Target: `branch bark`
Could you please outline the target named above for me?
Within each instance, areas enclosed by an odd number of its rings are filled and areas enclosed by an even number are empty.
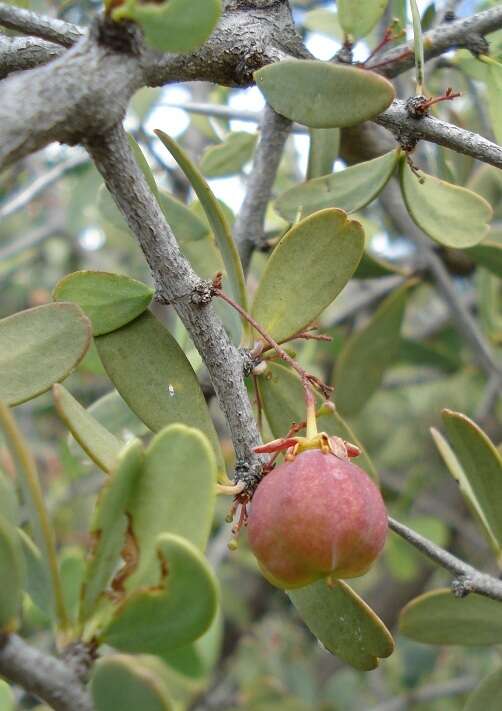
[[[8,37],[0,34],[0,80],[4,79],[10,74],[18,71],[31,69],[47,63],[60,56],[65,52],[64,48],[41,39],[24,37]]]
[[[28,645],[16,634],[0,636],[0,674],[10,681],[20,685],[28,692],[36,696],[45,702],[56,711],[93,711],[93,706],[89,694],[72,670],[63,662]]]
[[[0,3],[0,25],[27,35],[38,37],[65,47],[70,47],[81,38],[83,34],[83,30],[74,24],[57,19],[50,18],[28,10],[11,5]]]

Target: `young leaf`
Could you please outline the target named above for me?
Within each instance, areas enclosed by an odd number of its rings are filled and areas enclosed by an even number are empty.
[[[14,631],[17,625],[17,619],[20,608],[25,575],[24,561],[20,542],[15,527],[0,514],[0,577],[2,581],[0,588],[0,634]]]
[[[388,4],[388,0],[337,0],[337,6],[339,22],[344,32],[356,38],[362,38],[369,34],[373,28],[381,18]]]
[[[446,431],[454,453],[460,464],[463,474],[457,474],[463,495],[467,498],[488,529],[492,538],[497,542],[499,552],[502,547],[502,457],[500,453],[485,433],[471,420],[466,416],[460,413],[445,409],[442,413]]]
[[[500,707],[500,702],[502,698],[502,668],[485,677],[480,684],[468,698],[466,704],[463,709],[463,711],[498,711]]]
[[[305,412],[303,387],[297,374],[282,365],[270,362],[264,374],[258,377],[258,386],[265,414],[274,438],[284,437],[293,423],[300,423],[305,417]],[[321,412],[317,418],[318,431],[326,431],[330,435],[334,434],[358,446],[362,451],[356,463],[368,473],[378,483],[378,475],[371,460],[355,434],[337,411],[322,411],[322,398],[317,396],[316,403]]]
[[[144,454],[140,441],[134,440],[125,447],[118,457],[115,468],[100,494],[96,507],[90,529],[90,533],[93,544],[87,563],[82,588],[80,614],[80,619],[83,623],[90,617],[100,596],[104,593],[116,569],[125,542],[127,529],[130,524],[130,509],[138,483],[143,474]]]
[[[124,651],[156,654],[191,643],[208,629],[216,613],[217,607],[217,581],[199,550],[185,539],[171,534],[163,534],[157,539],[158,580],[154,587],[141,589],[130,594],[117,609],[110,623],[101,636],[101,641]]]
[[[147,309],[154,294],[154,290],[141,282],[124,275],[95,271],[89,271],[85,270],[72,273],[60,280],[53,291],[53,301],[65,301],[77,303],[91,321],[94,336],[102,335],[117,329],[134,319]]]
[[[502,622],[499,602],[473,593],[464,598],[455,597],[449,589],[440,589],[420,595],[405,606],[400,614],[400,632],[407,637],[426,644],[451,645],[489,645],[502,643]]]
[[[230,292],[243,308],[247,310],[247,297],[243,270],[239,255],[228,224],[222,211],[207,183],[195,166],[173,139],[159,129],[155,133],[174,158],[186,176],[193,188],[203,207],[223,258],[224,263],[229,282]],[[244,333],[249,334],[249,329],[247,322],[243,322]]]
[[[168,684],[162,669],[162,663],[157,659],[147,661],[138,656],[120,655],[111,655],[99,660],[94,669],[90,684],[93,701],[96,711],[122,711],[127,708],[145,711],[173,711],[174,707],[170,697]]]
[[[324,208],[339,208],[349,213],[358,210],[374,200],[383,189],[394,171],[399,154],[394,150],[374,159],[345,169],[341,171],[313,179],[289,189],[276,199],[275,208],[284,219],[290,222],[295,222],[299,213],[304,217]]]
[[[328,128],[353,126],[371,118],[385,110],[395,97],[393,85],[381,76],[373,72],[346,65],[329,63],[316,60],[285,60],[262,67],[254,73],[256,83],[268,102],[276,112],[292,120],[314,128]]]
[[[97,465],[101,469],[106,472],[111,471],[117,459],[121,446],[120,441],[102,425],[60,384],[55,384],[53,388],[53,397],[58,414],[80,446]]]
[[[312,322],[335,298],[351,278],[361,258],[364,248],[364,232],[359,222],[348,219],[343,210],[327,209],[316,213],[298,223],[284,235],[268,260],[253,303],[252,315],[276,341],[283,341],[293,336]]]
[[[95,339],[99,354],[107,373],[122,397],[132,410],[152,431],[157,432],[168,424],[179,422],[200,430],[207,436],[217,456],[219,475],[223,476],[224,468],[219,441],[198,381],[185,355],[169,332],[148,310],[134,321],[111,333]]]
[[[223,143],[208,147],[203,154],[200,165],[202,171],[207,177],[212,178],[232,175],[240,172],[244,166],[252,157],[257,140],[257,135],[243,131],[239,132],[233,132],[228,135]]]
[[[339,579],[334,587],[329,587],[324,579],[311,585],[296,590],[288,591],[288,595],[305,623],[327,650],[341,658],[355,668],[364,671],[372,670],[378,666],[379,658],[385,658],[391,655],[394,649],[394,640],[384,624],[365,602],[344,582]]]
[[[140,437],[148,433],[148,428],[132,411],[127,405],[115,389],[100,398],[90,405],[87,409],[88,414],[101,424],[119,440],[124,441],[129,439],[133,436]]]
[[[132,529],[139,556],[138,566],[126,583],[127,590],[155,584],[158,577],[158,560],[155,550],[155,542],[161,533],[175,534],[184,538],[201,551],[205,549],[209,536],[214,512],[216,488],[216,467],[213,453],[207,438],[199,431],[177,423],[164,429],[155,436],[147,449],[144,470],[128,509]]]
[[[310,138],[307,173],[307,181],[332,173],[333,165],[338,155],[340,140],[340,129],[335,128],[333,129],[310,129]]]
[[[218,21],[221,11],[221,0],[171,0],[159,4],[149,3],[142,3],[137,0],[127,0],[122,4],[113,8],[111,12],[113,20],[132,20],[140,24],[143,30],[146,42],[151,48],[162,52],[187,53],[201,46],[210,36]]]
[[[8,405],[17,405],[33,398],[49,389],[55,383],[65,379],[83,358],[90,344],[91,332],[91,324],[78,305],[69,303],[52,303],[26,310],[0,320],[0,341],[2,345],[0,352],[0,398]]]
[[[424,53],[421,22],[420,14],[416,0],[410,0],[412,18],[413,28],[416,74],[417,90],[417,94],[422,94],[424,90]]]
[[[365,327],[356,333],[347,341],[338,358],[334,374],[335,392],[335,402],[343,415],[352,415],[358,412],[379,387],[386,370],[398,356],[401,339],[400,332],[410,285],[408,282],[396,290],[381,304]]]
[[[435,241],[448,247],[461,248],[472,247],[483,240],[488,230],[488,224],[492,217],[492,210],[488,202],[468,189],[448,183],[433,176],[420,173],[424,180],[422,185],[407,163],[403,159],[400,173],[403,196],[410,215],[416,224]]]

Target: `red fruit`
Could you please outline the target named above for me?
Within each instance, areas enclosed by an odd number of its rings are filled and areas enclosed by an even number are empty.
[[[278,466],[262,479],[253,496],[248,524],[249,543],[264,575],[273,584],[284,589],[301,587],[330,575],[336,578],[356,577],[365,573],[382,550],[388,527],[387,514],[379,489],[364,471],[357,466],[334,455],[317,449],[302,452],[293,459]]]

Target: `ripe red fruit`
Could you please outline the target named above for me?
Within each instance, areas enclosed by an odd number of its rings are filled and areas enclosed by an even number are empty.
[[[366,473],[356,465],[332,454],[316,449],[300,453],[292,460],[278,466],[262,479],[253,496],[248,523],[248,535],[250,546],[258,561],[265,577],[274,585],[287,589],[302,587],[324,577],[345,578],[356,577],[365,573],[382,550],[388,529],[387,513],[379,490]]]

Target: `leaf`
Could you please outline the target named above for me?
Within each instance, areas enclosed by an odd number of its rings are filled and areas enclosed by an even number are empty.
[[[340,137],[340,129],[309,129],[310,138],[307,173],[307,180],[311,180],[324,175],[331,173],[333,169],[333,165],[339,153]]]
[[[2,347],[0,354],[0,398],[8,405],[17,405],[33,398],[49,389],[54,383],[64,380],[81,361],[90,344],[91,330],[90,323],[78,305],[69,303],[52,303],[19,312],[0,321],[0,340]]]
[[[481,243],[463,251],[478,264],[502,279],[502,245],[494,241],[486,240]]]
[[[286,435],[293,422],[299,423],[305,419],[304,390],[298,375],[282,365],[269,362],[267,366],[267,371],[257,379],[260,394],[267,420],[274,437],[280,438]],[[337,411],[325,411],[317,417],[317,426],[320,431],[325,431],[329,434],[335,434],[360,447],[361,454],[356,463],[367,472],[377,482],[378,476],[371,460],[355,434]],[[318,407],[322,407],[322,400],[320,396],[316,396],[316,403]]]
[[[232,175],[240,172],[244,166],[252,157],[257,141],[257,134],[242,131],[230,133],[221,144],[210,146],[205,150],[201,160],[200,167],[203,173],[208,177],[212,178]]]
[[[373,254],[366,250],[363,255],[359,264],[353,276],[354,279],[370,279],[387,277],[398,274],[405,277],[408,273],[404,268],[398,266],[394,263]]]
[[[139,565],[126,583],[126,590],[132,590],[139,586],[154,585],[158,577],[158,560],[155,550],[155,543],[161,533],[174,534],[183,538],[202,552],[205,548],[209,538],[214,512],[216,489],[216,467],[213,453],[207,438],[199,431],[176,423],[164,429],[155,436],[147,450],[144,470],[128,509],[132,529],[139,555]]]
[[[70,619],[74,622],[78,619],[79,606],[80,602],[80,595],[85,569],[84,551],[79,547],[70,547],[63,550],[60,559],[60,572],[62,589],[65,601],[66,608],[68,611]]]
[[[497,143],[502,144],[502,128],[500,124],[500,116],[502,112],[502,64],[490,57],[483,56],[482,60],[487,63],[486,81],[487,85],[486,99],[491,122],[492,129],[496,139]]]
[[[100,597],[106,590],[116,570],[125,541],[129,522],[125,514],[130,514],[130,509],[134,494],[144,470],[144,454],[140,440],[134,440],[124,447],[117,460],[115,468],[102,490],[97,502],[90,529],[92,545],[88,558],[82,586],[80,614],[80,621],[86,621],[91,616]]]
[[[197,242],[205,238],[209,235],[209,229],[204,223],[191,209],[175,198],[171,194],[164,190],[160,190],[157,197],[160,206],[180,245],[183,246],[188,242]]]
[[[398,153],[394,150],[388,153],[366,162],[355,165],[344,170],[319,177],[296,186],[288,190],[278,197],[275,203],[275,208],[284,219],[290,222],[295,222],[300,211],[304,217],[324,208],[335,207],[350,212],[358,210],[372,201],[382,191],[395,169],[398,157]]]
[[[15,527],[0,514],[0,577],[2,581],[0,588],[0,634],[13,632],[17,626],[17,620],[20,609],[25,573],[23,557],[20,543]]]
[[[500,706],[500,702],[502,698],[502,669],[498,669],[483,679],[479,686],[473,692],[468,698],[466,704],[462,711],[480,711],[481,708],[484,711],[499,711]]]
[[[371,118],[385,110],[396,96],[392,84],[381,76],[373,72],[346,65],[329,63],[316,60],[285,60],[262,67],[254,73],[256,83],[268,102],[276,112],[294,121],[315,128],[328,128],[353,126]]]
[[[2,516],[10,523],[15,526],[19,523],[19,505],[15,486],[10,476],[8,476],[0,467],[0,516]]]
[[[197,548],[183,538],[170,534],[164,534],[159,537],[156,547],[159,561],[159,578],[156,587],[136,591],[129,595],[116,611],[109,625],[102,634],[102,641],[124,651],[158,653],[188,644],[202,635],[209,627],[216,613],[217,605],[217,582],[204,558]]]
[[[424,89],[424,52],[421,21],[420,14],[416,0],[410,0],[413,28],[414,48],[416,72],[417,94],[422,94]]]
[[[12,689],[6,681],[0,680],[0,708],[3,711],[16,711],[15,698]]]
[[[488,645],[497,644],[502,641],[502,619],[500,613],[500,602],[472,593],[464,598],[455,597],[449,589],[440,589],[420,595],[405,606],[400,614],[400,632],[407,637],[426,644],[453,645]]]
[[[167,682],[162,671],[162,665],[160,660],[154,660],[154,665],[136,656],[122,655],[110,655],[99,660],[95,666],[90,685],[93,700],[96,711],[122,711],[127,708],[145,711],[172,711],[173,707],[170,697]]]
[[[126,441],[133,436],[139,437],[144,435],[149,431],[145,424],[137,417],[127,405],[115,389],[100,398],[87,408],[87,412],[117,438],[122,441]]]
[[[388,296],[375,312],[370,320],[362,330],[356,332],[345,344],[337,360],[334,375],[336,405],[344,415],[353,415],[362,408],[379,387],[386,370],[398,357],[401,340],[400,331],[411,282],[407,282]]]
[[[311,323],[335,298],[351,278],[361,258],[364,248],[364,233],[360,223],[349,219],[342,210],[328,209],[316,213],[298,223],[283,236],[268,260],[254,299],[252,315],[268,334],[280,342],[290,338]]]
[[[461,472],[447,461],[450,470],[459,483],[462,493],[478,514],[488,531],[491,538],[496,542],[499,552],[502,548],[502,457],[500,453],[484,432],[471,420],[466,416],[460,413],[445,409],[442,414],[446,432],[456,458],[461,468]],[[435,436],[436,444],[439,439]],[[444,455],[444,450],[440,452]]]
[[[139,23],[143,30],[146,42],[151,48],[164,52],[187,53],[199,47],[208,39],[216,25],[221,13],[221,0],[170,0],[156,4],[151,3],[143,4],[137,0],[126,0],[123,4],[113,8],[111,14],[113,20],[132,20]]]
[[[223,640],[223,618],[220,611],[215,617],[209,628],[203,635],[190,645],[184,646],[171,651],[162,653],[162,660],[178,673],[192,680],[199,680],[208,675],[218,662]]]
[[[365,602],[343,581],[339,580],[334,587],[329,587],[325,580],[321,580],[309,586],[292,591],[288,591],[288,595],[305,623],[327,650],[341,658],[355,668],[364,671],[368,671],[377,667],[379,659],[390,656],[394,649],[394,643],[391,635],[383,623]]]
[[[117,329],[139,316],[149,306],[155,291],[141,282],[124,275],[105,272],[82,270],[68,275],[58,282],[53,293],[53,301],[65,301],[77,303],[82,309],[91,322],[94,336],[102,335]]]
[[[437,242],[449,247],[460,248],[472,247],[483,240],[488,230],[488,224],[492,217],[492,210],[488,202],[468,189],[449,183],[428,174],[420,173],[425,183],[420,183],[405,161],[402,161],[400,174],[403,196],[410,215],[416,224],[430,237]]]
[[[337,0],[337,6],[339,21],[342,28],[345,33],[357,38],[361,38],[367,36],[382,17],[389,0]]]
[[[316,8],[305,13],[302,23],[305,28],[313,32],[327,35],[341,41],[343,36],[337,14],[327,9],[321,8]]]
[[[53,600],[51,584],[49,572],[42,555],[39,549],[23,529],[18,528],[17,531],[20,541],[24,560],[26,573],[25,590],[31,598],[35,605],[50,618],[53,611]]]
[[[60,417],[75,439],[96,465],[105,472],[109,472],[113,467],[117,459],[121,446],[119,440],[102,425],[61,385],[57,384],[53,386],[53,396],[56,409]]]
[[[156,129],[155,133],[176,161],[189,181],[198,197],[206,215],[222,256],[229,282],[230,292],[243,308],[247,311],[247,297],[243,270],[239,255],[229,226],[221,209],[206,181],[194,165],[174,140],[162,131]],[[244,333],[249,334],[249,328],[247,322],[243,322]]]
[[[169,332],[148,310],[134,321],[109,334],[95,338],[98,351],[108,375],[125,401],[133,411],[152,431],[157,432],[168,424],[179,422],[200,430],[207,436],[216,454],[220,476],[223,476],[224,466],[217,435],[198,381],[185,355]]]

